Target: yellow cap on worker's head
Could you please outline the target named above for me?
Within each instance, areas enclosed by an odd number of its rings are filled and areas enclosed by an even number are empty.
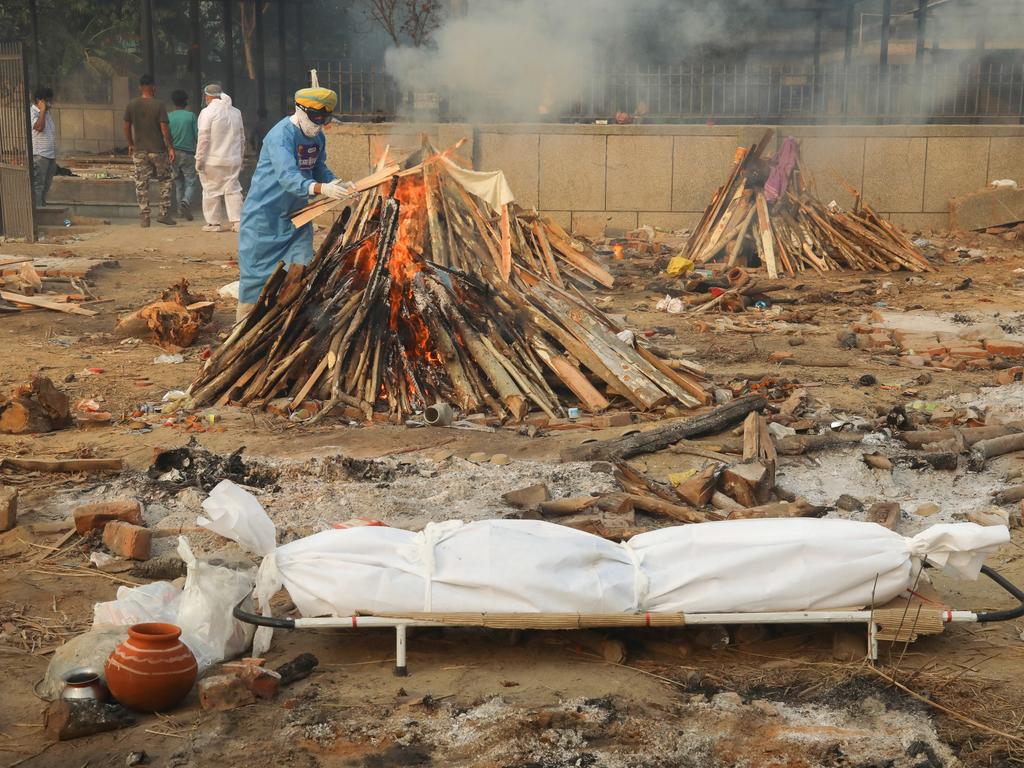
[[[336,92],[327,88],[317,87],[310,87],[298,90],[295,94],[295,101],[298,105],[309,109],[333,111],[337,104],[338,98]]]

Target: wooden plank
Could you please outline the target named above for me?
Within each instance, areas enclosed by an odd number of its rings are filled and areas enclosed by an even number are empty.
[[[598,412],[607,409],[610,403],[590,382],[581,371],[571,364],[562,356],[553,351],[540,338],[534,342],[534,349],[539,357],[552,371],[580,400],[590,412]]]
[[[545,232],[543,223],[538,221],[532,222],[532,229],[541,248],[543,257],[552,282],[559,287],[565,287]]]
[[[768,272],[769,278],[774,279],[778,278],[779,270],[774,247],[771,224],[765,198],[763,192],[757,191],[756,206],[759,228],[760,241],[764,255],[765,263]]]
[[[298,228],[327,212],[343,204],[347,203],[358,194],[371,189],[385,182],[394,175],[405,176],[412,172],[418,172],[422,166],[417,166],[413,169],[402,171],[398,163],[392,163],[379,170],[355,182],[355,189],[350,197],[340,200],[328,198],[316,201],[298,210],[290,216],[293,226]]]
[[[12,292],[0,290],[0,297],[9,301],[15,303],[48,309],[70,314],[73,314],[90,317],[94,316],[99,313],[93,310],[85,309],[74,304],[62,303],[37,296],[28,296]]]

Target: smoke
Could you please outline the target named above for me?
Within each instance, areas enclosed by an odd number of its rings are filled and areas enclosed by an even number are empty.
[[[798,104],[797,113],[834,112],[842,107],[836,93],[876,115],[885,103],[913,104],[915,115],[937,111],[963,88],[955,72],[943,73],[903,80],[897,72],[884,95],[877,75],[860,74],[846,86],[838,73],[842,62],[846,20],[844,7],[823,6],[821,65],[834,68],[814,85],[802,86],[799,77],[745,80],[741,88],[710,68],[793,64],[810,65],[816,25],[815,4],[808,2],[788,8],[761,0],[683,2],[679,0],[472,0],[464,14],[447,17],[426,47],[393,47],[385,53],[385,68],[406,95],[436,93],[448,101],[441,107],[446,115],[478,122],[547,120],[569,115],[614,117],[619,110],[640,116],[675,113],[727,118],[733,108],[736,118],[773,117],[782,106]],[[1024,0],[992,0],[984,9],[958,0],[930,0],[927,65],[982,60],[984,48],[975,48],[976,38],[1005,39],[1007,26],[1019,31],[1009,20],[1024,9]],[[855,19],[854,65],[878,66],[880,1],[864,0]],[[894,0],[890,62],[913,62],[916,0]],[[681,73],[676,81],[669,70],[682,73],[688,64],[704,68],[703,81],[695,86]]]
[[[396,47],[386,52],[385,68],[405,92],[445,91],[453,102],[448,106],[471,120],[536,119],[574,107],[594,96],[591,89],[611,72],[652,61],[681,61],[690,49],[730,39],[730,19],[763,6],[755,0],[731,4],[727,14],[717,2],[698,9],[665,0],[473,0],[465,15],[447,18],[426,48]],[[607,105],[612,109],[634,110],[635,103]]]

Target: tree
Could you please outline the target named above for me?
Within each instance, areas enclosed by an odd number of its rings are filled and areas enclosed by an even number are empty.
[[[416,47],[420,47],[428,42],[433,32],[440,26],[442,14],[441,3],[437,0],[364,0],[368,17],[385,31],[396,46],[400,46],[406,40]]]

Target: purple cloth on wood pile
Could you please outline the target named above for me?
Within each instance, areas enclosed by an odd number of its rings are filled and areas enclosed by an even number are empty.
[[[793,137],[787,137],[784,141],[774,160],[774,166],[764,186],[764,191],[767,202],[774,202],[785,194],[790,176],[796,164],[797,152],[797,143]]]

